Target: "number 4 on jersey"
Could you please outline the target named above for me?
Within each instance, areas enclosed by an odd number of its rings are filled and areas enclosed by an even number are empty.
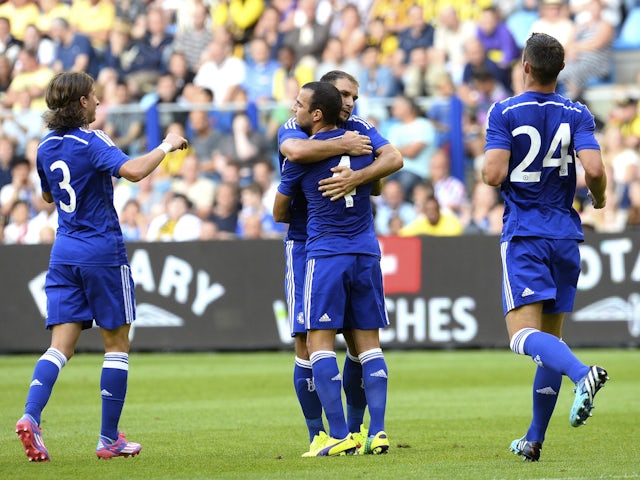
[[[356,193],[356,189],[354,187],[351,191],[344,195],[345,205],[346,203],[346,208],[350,208],[354,206],[354,202],[353,197]],[[350,157],[346,155],[343,155],[338,165],[338,166],[342,166],[350,168]],[[338,172],[334,172],[333,177],[339,176]]]

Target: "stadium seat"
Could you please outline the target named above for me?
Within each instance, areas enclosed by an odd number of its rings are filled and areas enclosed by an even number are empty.
[[[640,73],[640,47],[633,49],[618,49],[613,51],[615,70],[614,74],[615,82],[619,84],[633,84],[637,82],[639,71]]]
[[[539,18],[538,11],[521,9],[514,12],[507,17],[506,22],[507,27],[512,34],[519,48],[523,48],[530,33],[533,22]]]
[[[640,7],[635,7],[629,12],[624,20],[619,33],[613,44],[614,50],[640,49]]]

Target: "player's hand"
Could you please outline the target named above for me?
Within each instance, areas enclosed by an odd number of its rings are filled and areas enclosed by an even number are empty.
[[[590,191],[587,193],[588,197],[591,201],[592,206],[596,209],[601,209],[605,207],[606,205],[606,196],[603,195],[603,198],[598,202],[594,197]]]
[[[168,133],[162,143],[168,143],[172,145],[172,151],[180,149],[186,149],[188,145],[188,140],[183,137],[174,133]]]
[[[373,149],[370,138],[365,135],[361,135],[355,131],[346,131],[343,137],[343,141],[345,145],[345,153],[352,156],[360,156],[372,153]]]
[[[334,174],[334,176],[324,179],[319,182],[319,191],[323,192],[322,197],[330,197],[330,201],[335,201],[343,197],[354,190],[360,183],[357,176],[357,173],[350,168],[345,166],[337,166],[330,169]]]

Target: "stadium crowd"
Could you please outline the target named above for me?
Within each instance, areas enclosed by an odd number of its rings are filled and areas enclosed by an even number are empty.
[[[36,165],[37,144],[44,133],[44,90],[55,72],[84,70],[95,77],[101,104],[93,128],[103,129],[125,152],[133,156],[153,147],[151,121],[157,121],[158,139],[170,131],[189,138],[189,149],[170,153],[156,173],[137,183],[115,178],[115,202],[126,241],[185,241],[190,240],[283,238],[286,226],[274,222],[271,211],[278,180],[276,131],[287,118],[299,87],[333,69],[348,71],[360,81],[357,114],[370,121],[403,153],[405,175],[386,182],[381,196],[372,198],[379,235],[430,235],[499,234],[503,209],[498,191],[482,183],[478,171],[484,151],[484,120],[491,104],[522,90],[521,49],[531,31],[553,34],[564,46],[566,67],[559,88],[567,97],[584,100],[585,91],[596,83],[611,81],[610,57],[627,18],[640,8],[639,0],[519,0],[493,1],[323,0],[69,0],[9,0],[0,3],[0,239],[3,244],[49,243],[53,240],[57,223],[55,206],[42,201]],[[584,185],[579,186],[575,204],[586,226],[605,233],[640,228],[640,116],[637,94],[632,84],[595,124],[610,178],[607,208],[597,211],[590,209]],[[453,141],[461,141],[460,159],[454,158]]]

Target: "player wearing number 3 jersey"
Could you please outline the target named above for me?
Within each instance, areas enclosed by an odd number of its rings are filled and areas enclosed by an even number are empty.
[[[127,388],[129,340],[128,333],[135,316],[134,286],[117,214],[113,204],[113,177],[121,177],[136,182],[150,174],[160,163],[168,152],[186,146],[186,139],[170,133],[160,146],[139,157],[130,158],[121,151],[103,131],[89,129],[94,120],[99,103],[92,78],[84,72],[67,72],[56,75],[46,89],[47,110],[44,119],[50,131],[38,146],[37,169],[41,182],[43,200],[56,205],[58,214],[58,226],[45,283],[47,302],[46,327],[51,330],[51,346],[40,358],[36,364],[28,393],[23,417],[17,421],[16,430],[29,461],[49,461],[50,457],[42,438],[40,426],[41,414],[49,399],[60,371],[72,356],[82,330],[91,327],[94,321],[100,328],[105,350],[100,382],[102,402],[102,423],[96,453],[99,458],[137,455],[141,449],[140,444],[128,441],[118,428]]]
[[[580,269],[580,255],[578,245],[584,239],[580,218],[573,205],[576,188],[576,154],[584,169],[585,179],[594,208],[605,207],[606,176],[599,145],[594,136],[594,118],[585,105],[568,100],[555,92],[558,74],[564,67],[564,50],[560,43],[550,35],[533,33],[526,43],[522,58],[525,93],[492,105],[488,113],[485,158],[482,171],[484,182],[500,187],[505,205],[501,243],[503,274],[503,307],[512,350],[516,353],[529,355],[537,365],[533,388],[533,418],[525,436],[512,442],[511,451],[529,461],[539,460],[545,433],[556,402],[564,374],[576,384],[574,401],[569,416],[570,425],[580,427],[592,413],[594,396],[608,378],[604,368],[583,364],[561,339],[564,313],[572,311]]]

